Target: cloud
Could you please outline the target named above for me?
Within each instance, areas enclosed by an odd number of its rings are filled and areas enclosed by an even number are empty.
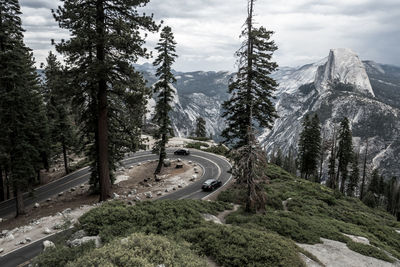
[[[400,32],[398,26],[398,20],[400,16],[400,4],[398,0],[288,0],[282,1],[264,0],[256,1],[255,10],[257,25],[262,25],[276,33],[272,36],[279,48],[273,58],[281,66],[296,66],[306,64],[320,59],[327,56],[330,48],[341,47],[348,47],[359,53],[361,58],[374,60],[383,63],[400,65],[400,53],[398,53],[398,44],[400,40]],[[190,1],[184,0],[151,0],[147,6],[140,9],[140,12],[152,13],[157,21],[165,20],[165,24],[172,27],[177,43],[177,52],[179,56],[173,68],[179,70],[187,71],[202,70],[234,70],[236,61],[234,54],[241,44],[239,37],[247,13],[246,0],[231,0],[227,1],[205,0]],[[59,39],[68,37],[68,32],[60,29],[52,17],[50,10],[56,8],[61,2],[54,0],[21,0],[23,14],[22,18],[23,24],[26,29],[25,37],[26,44],[34,49],[34,54],[39,62],[43,62],[46,55],[46,50],[54,49],[50,44],[50,38]],[[158,34],[153,34],[148,37],[147,48],[152,49],[159,38]]]

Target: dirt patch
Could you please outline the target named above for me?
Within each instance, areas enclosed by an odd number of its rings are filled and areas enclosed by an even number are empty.
[[[39,208],[35,208],[34,206],[26,207],[26,214],[20,216],[16,218],[10,218],[3,221],[0,225],[0,231],[7,229],[11,229],[25,225],[30,223],[31,221],[39,219],[46,216],[54,215],[68,208],[72,208],[79,207],[83,205],[91,205],[98,202],[100,196],[96,195],[90,194],[88,185],[84,185],[83,187],[77,187],[71,190],[65,192],[60,196],[56,195],[46,201],[39,204]]]
[[[203,170],[197,163],[185,160],[171,160],[171,166],[167,167],[163,167],[161,173],[155,177],[154,172],[157,166],[158,161],[152,161],[128,167],[128,168],[121,171],[116,175],[117,180],[121,180],[114,189],[114,191],[119,197],[127,199],[140,200],[144,198],[156,198],[170,193],[180,189],[197,180],[202,176]],[[175,168],[178,164],[183,166],[180,168]]]

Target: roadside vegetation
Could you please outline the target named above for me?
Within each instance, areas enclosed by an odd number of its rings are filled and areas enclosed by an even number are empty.
[[[265,214],[250,214],[240,210],[229,215],[226,219],[226,223],[238,226],[266,231],[272,231],[300,243],[315,244],[321,242],[320,237],[347,243],[349,248],[361,254],[392,262],[393,260],[380,249],[387,251],[395,257],[400,259],[400,241],[399,234],[394,231],[400,228],[400,223],[396,221],[394,217],[381,209],[372,209],[363,204],[359,199],[345,196],[325,186],[296,177],[274,165],[269,165],[267,172],[271,180],[269,184],[264,187],[267,194],[267,205]],[[244,204],[246,200],[245,191],[241,188],[236,186],[220,194],[218,200],[223,201]],[[372,245],[363,245],[352,241],[341,233],[366,237]]]
[[[298,255],[299,250],[292,241],[275,233],[262,231],[238,226],[234,227],[207,222],[202,218],[202,214],[206,213],[215,215],[224,210],[233,208],[229,203],[188,200],[180,200],[178,201],[165,201],[141,202],[134,206],[130,206],[118,201],[112,201],[90,211],[80,218],[78,229],[82,229],[91,235],[99,235],[105,245],[97,249],[89,245],[80,249],[76,248],[69,248],[61,242],[57,243],[55,249],[49,249],[40,255],[36,261],[39,266],[59,266],[59,261],[68,266],[83,266],[121,264],[134,265],[139,262],[146,266],[154,266],[154,264],[165,264],[169,266],[204,266],[204,257],[209,257],[221,266],[305,266]],[[153,254],[159,253],[159,257],[149,257]],[[122,255],[119,250],[130,251]],[[136,242],[139,238],[143,241]]]

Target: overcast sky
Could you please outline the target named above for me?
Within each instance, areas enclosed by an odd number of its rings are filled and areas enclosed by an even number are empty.
[[[281,66],[298,66],[316,61],[328,55],[330,48],[348,47],[358,53],[362,59],[369,59],[382,63],[400,65],[400,26],[400,0],[258,0],[255,7],[256,21],[261,25],[276,33],[272,36],[279,48],[275,55],[274,59]],[[234,53],[240,45],[239,35],[246,16],[246,0],[151,0],[145,10],[149,13],[153,13],[156,20],[164,20],[166,24],[172,27],[177,43],[177,50],[179,57],[173,68],[180,71],[209,70],[234,70]],[[22,20],[25,30],[25,42],[33,51],[38,65],[44,61],[50,49],[54,49],[49,42],[53,39],[68,38],[68,32],[59,29],[51,14],[50,8],[56,8],[59,3],[57,0],[20,0],[23,14]],[[152,48],[159,37],[155,35],[148,38],[148,47]]]

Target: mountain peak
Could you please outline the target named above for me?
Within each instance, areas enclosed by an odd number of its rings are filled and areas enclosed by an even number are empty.
[[[321,66],[317,73],[316,84],[325,88],[331,83],[336,82],[353,85],[356,91],[360,93],[368,95],[375,96],[363,63],[355,52],[350,49],[346,48],[337,48],[335,49],[331,49],[329,54],[327,63],[325,65]]]

